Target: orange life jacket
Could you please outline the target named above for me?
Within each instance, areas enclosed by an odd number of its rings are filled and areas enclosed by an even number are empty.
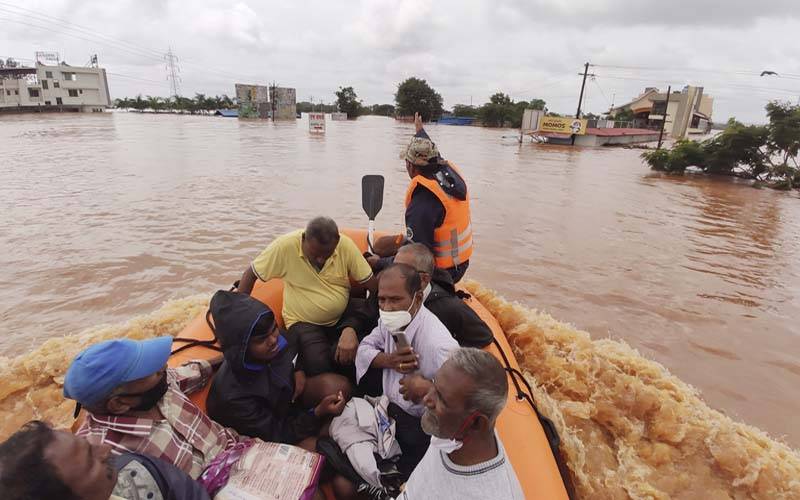
[[[436,179],[430,179],[418,174],[412,179],[407,191],[405,201],[405,207],[408,208],[414,191],[420,185],[432,192],[443,205],[445,213],[444,220],[440,227],[434,229],[434,245],[433,249],[436,267],[445,269],[454,267],[469,260],[472,254],[473,247],[469,198],[468,194],[465,200],[460,200],[448,194],[439,184]],[[463,179],[461,174],[452,163],[448,162],[449,166]]]

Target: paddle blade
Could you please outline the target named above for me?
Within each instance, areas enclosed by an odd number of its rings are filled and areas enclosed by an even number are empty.
[[[381,175],[366,175],[362,177],[362,203],[363,209],[370,220],[374,220],[377,215],[380,211],[382,207],[384,184],[384,177]]]

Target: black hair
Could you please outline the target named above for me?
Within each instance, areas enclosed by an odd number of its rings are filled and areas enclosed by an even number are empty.
[[[305,238],[314,240],[324,246],[327,246],[339,241],[339,232],[338,227],[333,219],[323,216],[319,216],[312,219],[307,225],[305,232]]]
[[[389,271],[393,270],[399,273],[404,280],[405,288],[408,293],[412,296],[421,289],[421,279],[416,269],[409,265],[401,263],[394,263],[382,271],[379,279]]]
[[[26,500],[43,499],[80,500],[58,476],[54,467],[44,457],[45,450],[55,439],[54,430],[45,422],[35,420],[27,423],[0,445],[0,497],[4,500]]]

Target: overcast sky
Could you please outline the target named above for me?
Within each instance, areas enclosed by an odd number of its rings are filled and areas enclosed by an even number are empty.
[[[180,59],[181,93],[232,94],[234,82],[263,83],[274,81],[297,89],[298,100],[332,101],[337,86],[353,86],[365,104],[392,103],[397,84],[409,75],[426,79],[444,98],[445,106],[485,102],[492,93],[503,90],[516,100],[544,98],[552,111],[575,113],[583,64],[588,61],[596,78],[587,82],[586,110],[601,114],[613,103],[628,102],[647,86],[682,88],[685,84],[700,85],[715,99],[713,118],[721,122],[732,116],[747,122],[763,122],[765,102],[775,98],[797,102],[800,92],[800,8],[796,0],[674,0],[667,2],[644,0],[387,0],[282,2],[261,0],[44,0],[0,0],[0,56],[33,59],[35,50],[58,50],[70,65],[84,65],[94,52],[108,72],[112,96],[169,95],[163,56],[169,45]],[[762,70],[777,71],[781,77],[758,77]]]

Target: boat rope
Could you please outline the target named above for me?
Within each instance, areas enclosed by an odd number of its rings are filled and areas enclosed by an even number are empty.
[[[186,344],[177,348],[171,352],[171,356],[183,351],[195,347],[205,347],[222,353],[222,349],[217,345],[216,330],[211,318],[211,312],[209,308],[205,315],[206,322],[210,329],[214,335],[214,338],[206,340],[200,339],[176,337],[172,340],[175,341],[187,342]],[[233,291],[237,289],[239,284],[239,280],[236,280],[228,291]]]
[[[171,355],[174,355],[182,351],[198,346],[203,347],[220,352],[223,350],[217,345],[216,333],[215,328],[211,320],[211,311],[207,309],[205,317],[207,323],[215,338],[206,340],[202,339],[176,337],[172,340],[175,341],[185,342],[187,343],[171,351]]]
[[[512,366],[506,353],[496,338],[493,338],[493,342],[500,354],[503,360],[504,368],[509,374],[517,394],[515,398],[519,401],[525,400],[535,412],[547,439],[552,453],[558,467],[561,477],[569,498],[573,500],[577,498],[567,466],[561,455],[559,449],[561,441],[556,427],[552,420],[542,414],[535,403],[531,385],[520,371]],[[520,384],[520,379],[526,390],[526,393]]]

